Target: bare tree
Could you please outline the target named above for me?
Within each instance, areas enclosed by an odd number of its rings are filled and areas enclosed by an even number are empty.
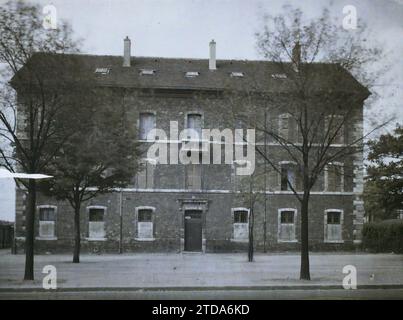
[[[266,17],[266,24],[263,31],[257,34],[258,47],[263,56],[271,61],[256,67],[255,75],[265,73],[265,79],[257,77],[251,80],[253,89],[235,93],[231,91],[227,96],[235,115],[249,111],[245,121],[249,128],[255,128],[258,134],[264,136],[264,147],[256,143],[255,151],[262,156],[271,169],[280,179],[281,190],[291,191],[300,204],[301,218],[301,258],[300,279],[310,280],[309,255],[309,208],[311,193],[322,173],[332,169],[335,175],[353,176],[353,167],[362,162],[363,142],[362,121],[363,117],[362,108],[363,102],[369,95],[369,83],[367,79],[372,79],[365,70],[365,65],[380,58],[381,50],[365,47],[360,30],[353,34],[349,34],[331,20],[326,9],[320,17],[309,22],[305,21],[301,10],[285,7],[285,13],[275,17]],[[287,169],[279,163],[281,159],[287,159]],[[358,83],[351,75],[350,70],[363,84]],[[343,181],[334,187],[343,189]],[[274,146],[267,147],[267,140]],[[340,164],[344,164],[344,168],[338,170]]]
[[[264,168],[260,168],[253,173],[254,174],[244,176],[240,176],[239,185],[236,191],[238,197],[245,207],[249,208],[248,227],[248,261],[251,262],[254,260],[254,234],[255,212],[256,208],[258,204],[262,204],[265,200],[266,182],[266,172],[264,172]]]
[[[46,30],[42,27],[41,8],[23,1],[10,1],[0,8],[0,61],[6,65],[6,75],[13,79],[1,87],[0,130],[0,136],[11,144],[14,150],[10,153],[4,148],[0,148],[0,155],[4,162],[3,164],[9,171],[22,170],[28,173],[37,173],[42,171],[48,162],[61,147],[67,139],[72,130],[67,127],[56,126],[57,118],[71,117],[75,115],[68,106],[73,107],[74,102],[63,101],[63,87],[57,87],[52,84],[53,79],[49,78],[49,71],[53,71],[54,77],[59,76],[58,71],[54,70],[54,66],[50,65],[35,52],[56,53],[63,53],[77,50],[78,43],[71,38],[72,32],[70,27],[67,23],[60,21],[57,29]],[[28,194],[26,220],[25,252],[26,256],[24,280],[34,280],[34,228],[36,196],[36,184],[34,179],[27,181],[19,181],[26,187]]]

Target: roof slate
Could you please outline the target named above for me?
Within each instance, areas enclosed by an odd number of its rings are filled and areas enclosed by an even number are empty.
[[[131,67],[122,67],[123,58],[119,56],[107,56],[76,54],[60,54],[36,53],[31,58],[28,64],[39,69],[49,79],[54,83],[58,80],[79,81],[87,81],[92,84],[102,86],[128,87],[139,88],[191,89],[200,90],[204,89],[213,90],[220,90],[227,89],[272,92],[287,92],[292,91],[291,79],[271,75],[284,74],[284,70],[291,75],[291,64],[265,61],[231,60],[217,60],[217,70],[212,71],[208,69],[208,59],[165,58],[151,57],[131,57]],[[351,74],[336,64],[316,63],[309,64],[311,81],[315,90],[334,90],[367,93],[367,89],[360,84]],[[17,74],[12,80],[12,84],[17,84],[24,76],[26,65]],[[109,68],[109,74],[95,74],[96,68]],[[141,75],[143,69],[155,69],[155,75]],[[196,77],[186,77],[185,73],[190,71],[196,71],[200,74]],[[244,77],[231,77],[231,72],[242,72]]]

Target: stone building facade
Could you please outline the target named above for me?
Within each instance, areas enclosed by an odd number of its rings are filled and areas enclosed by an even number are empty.
[[[144,169],[133,177],[131,185],[88,201],[81,208],[82,249],[92,252],[173,251],[227,252],[245,250],[248,242],[249,206],[239,196],[239,180],[235,171],[236,164],[162,164],[144,155]],[[292,90],[278,65],[272,62],[215,60],[215,43],[210,43],[210,59],[174,59],[134,57],[130,55],[130,41],[125,39],[124,57],[76,55],[68,55],[66,59],[79,59],[84,67],[77,72],[89,78],[106,93],[112,102],[120,103],[124,91],[127,114],[138,131],[138,137],[145,152],[155,141],[147,141],[147,133],[154,128],[163,129],[167,134],[167,147],[176,146],[179,150],[185,141],[170,136],[170,122],[177,121],[179,131],[189,127],[198,130],[202,128],[232,129],[239,128],[233,102],[224,92],[237,92],[266,90],[265,95],[261,95],[253,101],[253,107],[239,112],[249,117],[265,118],[279,130],[291,135],[293,129],[284,110],[292,98]],[[340,162],[330,164],[320,176],[312,191],[309,214],[310,245],[313,250],[351,249],[360,242],[363,219],[363,207],[361,199],[363,181],[362,166],[362,153],[356,153]],[[263,195],[254,208],[254,237],[257,250],[277,251],[298,249],[300,236],[300,203],[284,181],[284,176],[294,181],[298,192],[302,191],[296,174],[292,172],[292,162],[281,146],[271,139],[256,135],[256,145],[264,145],[271,158],[282,168],[279,172],[268,169],[264,169],[264,190],[259,190]],[[55,252],[72,250],[74,238],[73,225],[74,213],[69,204],[38,194],[36,226],[36,250]],[[354,108],[354,117],[344,127],[341,140],[331,147],[336,148],[362,137],[363,103],[367,94],[349,73],[342,72],[344,84],[340,90],[352,97],[349,108]],[[18,247],[23,248],[26,192],[19,188],[16,199],[16,236]],[[336,67],[329,65],[317,65],[321,79],[317,84],[318,92],[330,84],[329,78]],[[256,154],[256,170],[265,166],[263,159]],[[338,167],[338,174],[334,174],[333,167]],[[41,60],[47,56],[37,55]]]

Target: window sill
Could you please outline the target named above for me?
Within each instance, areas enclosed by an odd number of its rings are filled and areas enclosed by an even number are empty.
[[[56,237],[36,237],[35,240],[50,241],[58,240],[58,238]]]
[[[246,243],[250,242],[249,241],[249,239],[232,239],[234,238],[230,239],[231,242]]]
[[[277,242],[280,243],[298,243],[298,240],[282,240],[278,239]]]
[[[104,238],[94,238],[88,237],[86,238],[85,239],[85,240],[90,241],[107,241],[107,238],[103,237]]]
[[[324,240],[324,243],[333,243],[337,244],[337,243],[341,244],[344,243],[344,240]]]
[[[322,191],[311,191],[311,194],[314,195],[351,195],[354,193],[350,191],[332,191],[324,190]],[[293,191],[279,190],[271,192],[265,194],[269,194],[286,195],[293,195],[294,193]],[[303,191],[297,191],[297,194],[303,194]]]
[[[147,242],[148,241],[154,241],[157,239],[153,238],[135,238],[135,241]]]

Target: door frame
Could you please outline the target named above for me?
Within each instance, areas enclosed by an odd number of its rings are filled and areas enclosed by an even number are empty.
[[[208,210],[208,205],[209,201],[207,199],[193,198],[188,199],[178,199],[177,201],[179,204],[178,224],[180,227],[180,248],[179,248],[181,252],[188,252],[185,249],[185,212],[192,210],[201,211],[201,217],[202,239],[202,248],[201,252],[206,253],[206,247],[206,217]]]
[[[202,210],[191,210],[187,209],[185,210],[184,211],[184,223],[183,221],[184,227],[184,251],[189,252],[203,252],[203,225],[202,220],[203,214]],[[200,238],[201,243],[200,250],[186,250],[186,236],[187,230],[186,223],[187,219],[186,218],[187,212],[191,212],[193,213],[197,212],[200,216],[200,227],[201,235],[200,233],[201,239]]]

